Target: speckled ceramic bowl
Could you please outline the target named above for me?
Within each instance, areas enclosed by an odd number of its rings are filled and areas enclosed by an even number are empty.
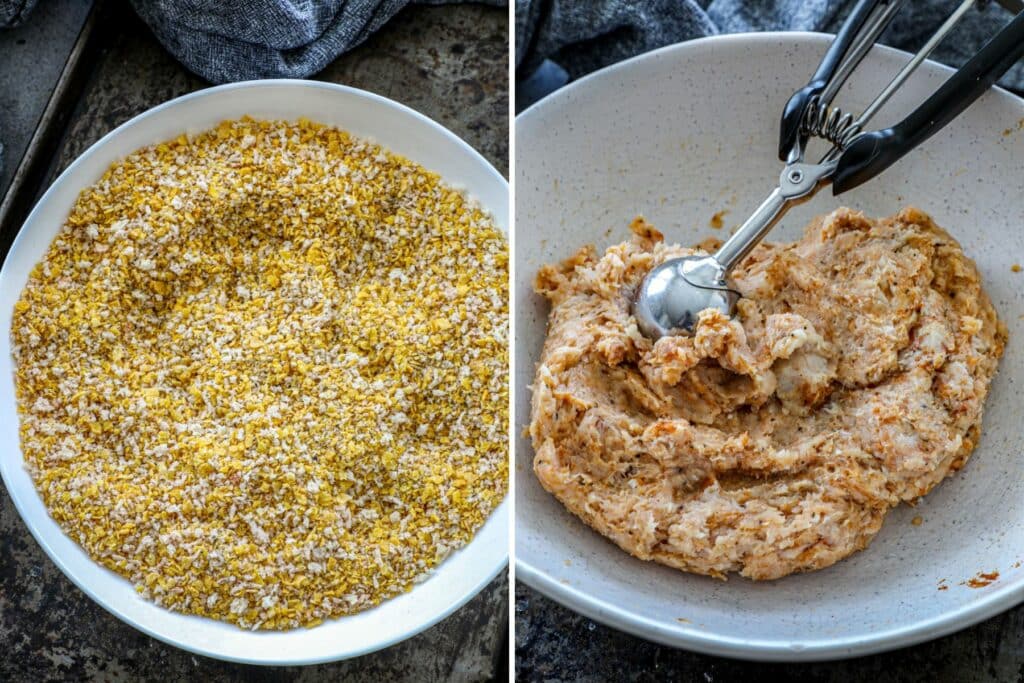
[[[986,406],[983,438],[968,465],[913,508],[895,509],[869,548],[825,570],[761,584],[738,578],[723,582],[636,560],[582,524],[541,488],[531,471],[533,452],[528,439],[519,438],[515,467],[517,577],[552,598],[596,620],[658,642],[709,653],[765,660],[813,660],[852,656],[908,645],[960,629],[1016,605],[1024,598],[1024,428],[1018,391],[1024,380],[1024,274],[1011,272],[1012,264],[1024,261],[1024,101],[998,90],[987,94],[949,127],[876,180],[836,200],[828,191],[790,212],[771,238],[794,239],[810,218],[842,204],[885,216],[910,203],[921,207],[952,232],[977,261],[988,290],[1010,330],[1010,342]],[[779,115],[790,94],[807,81],[830,40],[814,34],[762,34],[712,38],[669,47],[611,67],[567,87],[523,113],[516,121],[516,414],[520,427],[528,421],[529,386],[544,336],[547,306],[530,288],[538,267],[570,255],[578,246],[592,242],[600,248],[628,239],[627,223],[643,213],[670,240],[689,244],[716,232],[708,226],[713,215],[723,210],[726,230],[742,221],[773,187],[781,166],[776,157]],[[909,57],[902,52],[876,47],[836,103],[859,112]],[[890,123],[927,97],[950,72],[946,68],[928,62],[875,120]],[[962,585],[980,572],[999,572],[999,580],[978,589]]]
[[[245,116],[294,120],[303,117],[340,128],[374,141],[440,174],[447,182],[462,187],[493,214],[497,227],[507,232],[508,196],[506,180],[481,156],[452,133],[419,113],[378,95],[338,85],[300,80],[270,80],[236,83],[203,90],[160,105],[123,124],[88,149],[51,186],[26,220],[0,271],[0,440],[0,474],[21,516],[36,540],[63,572],[92,599],[130,625],[165,642],[210,657],[259,664],[306,664],[352,657],[386,647],[411,636],[440,621],[475,595],[500,572],[507,562],[509,503],[502,502],[468,545],[445,560],[428,579],[409,592],[355,615],[327,621],[315,628],[284,631],[247,631],[225,622],[168,611],[140,597],[129,581],[97,564],[51,519],[23,464],[19,441],[9,334],[13,307],[33,266],[41,259],[81,190],[96,181],[110,164],[143,146],[215,127],[220,121]]]

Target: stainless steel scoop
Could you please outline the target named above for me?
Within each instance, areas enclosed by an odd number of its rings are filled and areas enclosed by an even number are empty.
[[[714,255],[685,257],[664,262],[650,271],[637,290],[632,309],[641,332],[654,339],[666,335],[694,333],[700,312],[711,307],[731,316],[740,297],[729,275],[792,206],[813,196],[822,186],[831,183],[836,196],[875,177],[959,115],[1024,55],[1024,11],[1019,13],[935,93],[901,122],[884,130],[863,133],[864,126],[946,36],[977,0],[964,0],[940,28],[857,118],[830,105],[836,94],[902,6],[903,0],[861,0],[850,14],[808,85],[796,92],[786,105],[781,122],[779,157],[785,163],[778,186]],[[805,147],[812,136],[832,143],[833,147],[817,164],[804,162]]]

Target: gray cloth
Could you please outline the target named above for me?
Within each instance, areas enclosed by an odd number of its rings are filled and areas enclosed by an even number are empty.
[[[527,101],[516,100],[520,108],[561,85],[550,65],[538,73],[538,69],[547,59],[559,64],[568,80],[651,49],[686,40],[715,34],[770,30],[789,30],[835,32],[855,2],[847,0],[516,0],[517,82]],[[969,13],[933,54],[932,58],[958,67],[968,59],[1011,18],[1011,14],[994,2],[983,2]],[[879,42],[912,51],[923,45],[961,0],[915,0],[902,10]],[[1018,64],[999,83],[1014,90],[1024,90],[1024,64]]]
[[[410,2],[444,4],[445,0],[284,0],[244,0],[237,2],[218,0],[132,0],[135,9],[167,50],[192,71],[214,83],[263,78],[303,78],[320,71],[339,55],[361,43]],[[475,0],[502,7],[508,3],[504,0]]]
[[[21,24],[35,5],[37,0],[0,0],[0,28],[10,28]]]

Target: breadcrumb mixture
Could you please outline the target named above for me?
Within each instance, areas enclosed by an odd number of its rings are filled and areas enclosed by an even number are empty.
[[[96,560],[131,580],[143,596],[173,610],[229,621],[246,628],[287,629],[362,610],[409,589],[452,551],[470,541],[507,489],[507,244],[488,216],[431,172],[341,131],[311,123],[260,122],[243,118],[199,135],[145,148],[115,164],[79,200],[16,304],[13,329],[22,446],[28,467],[54,519]]]
[[[868,545],[892,507],[919,498],[966,462],[979,439],[984,402],[1008,335],[983,289],[978,271],[953,238],[914,208],[876,222],[846,208],[814,221],[797,243],[759,245],[733,275],[743,298],[733,320],[712,309],[702,312],[695,336],[668,336],[653,342],[640,333],[629,308],[637,286],[652,267],[695,250],[665,244],[660,234],[640,218],[632,224],[636,237],[599,255],[590,248],[539,273],[535,287],[552,302],[548,334],[533,386],[531,433],[535,450],[534,469],[542,485],[579,517],[633,555],[688,571],[724,578],[731,571],[759,580],[826,567]]]

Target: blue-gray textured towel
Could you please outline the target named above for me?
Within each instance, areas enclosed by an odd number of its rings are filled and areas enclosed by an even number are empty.
[[[520,86],[516,106],[522,108],[572,78],[576,78],[602,67],[655,48],[690,39],[716,34],[771,30],[790,30],[835,32],[855,0],[586,0],[516,0],[517,80]],[[982,2],[962,20],[955,33],[936,50],[932,58],[957,66],[969,58],[1011,18],[1011,14],[994,2]],[[916,0],[901,11],[880,42],[909,50],[916,50],[930,37],[961,0]],[[1018,64],[999,83],[1014,90],[1024,90],[1024,64]],[[562,81],[550,63],[538,73],[547,59],[564,69]]]
[[[410,2],[425,4],[444,4],[452,0],[290,0],[242,0],[231,3],[218,0],[132,0],[135,10],[152,29],[160,42],[189,69],[215,83],[261,78],[303,78],[318,72],[339,55],[361,43]],[[506,0],[482,0],[487,4],[503,6]]]
[[[19,25],[23,22],[36,3],[36,0],[0,0],[0,28],[7,28]]]

